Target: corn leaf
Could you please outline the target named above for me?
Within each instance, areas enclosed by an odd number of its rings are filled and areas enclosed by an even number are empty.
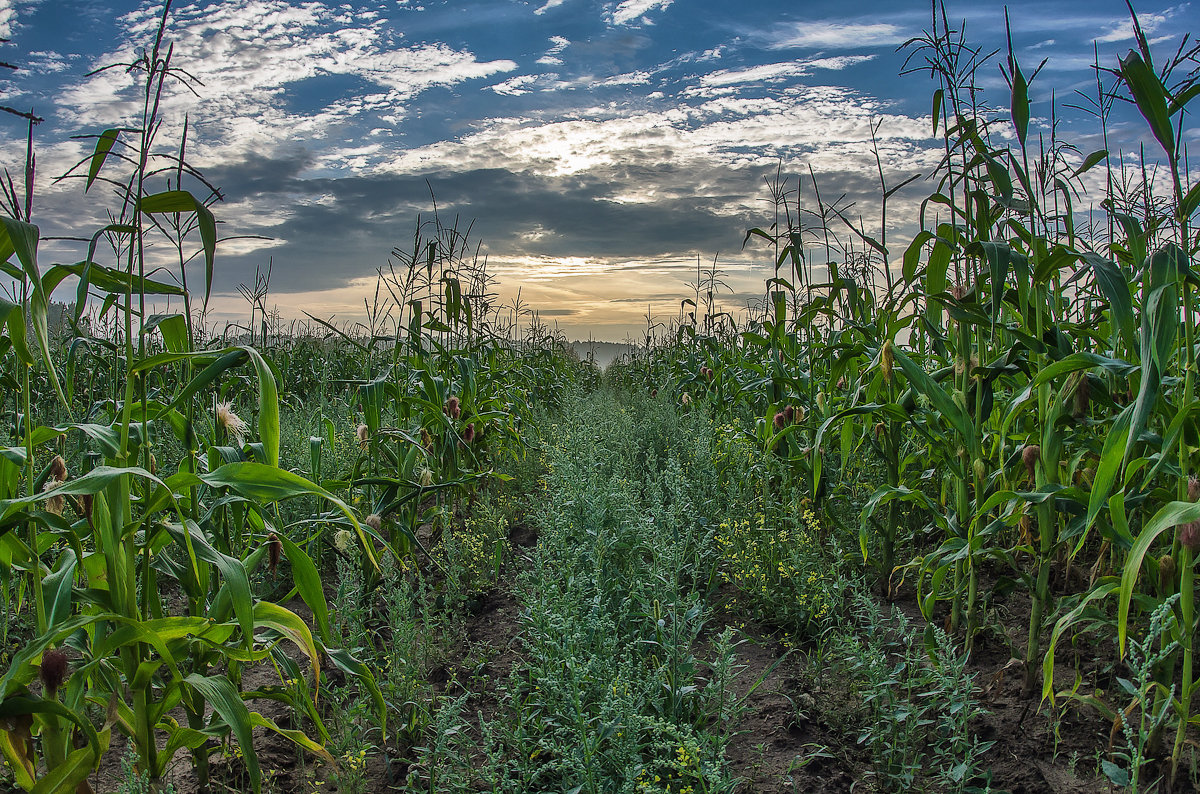
[[[8,327],[9,339],[18,358],[25,366],[31,366],[35,363],[26,341],[24,314],[20,306],[0,296],[0,324]]]
[[[207,306],[211,294],[216,244],[217,240],[215,219],[210,209],[188,191],[175,190],[163,192],[142,198],[140,208],[143,213],[151,214],[195,212],[205,257],[205,286],[204,305]]]
[[[1172,127],[1168,110],[1168,92],[1157,75],[1143,59],[1141,55],[1131,50],[1126,56],[1120,59],[1120,73],[1142,116],[1149,124],[1152,132],[1170,159],[1174,161],[1176,154],[1174,131]]]
[[[120,128],[105,130],[99,137],[90,160],[85,189],[85,194],[98,176],[105,161],[118,139]]]
[[[29,315],[47,374],[58,397],[69,413],[71,408],[60,383],[50,354],[47,318],[49,298],[44,288],[36,260],[40,232],[37,226],[6,217],[0,217],[0,258],[6,261],[15,252],[32,289]]]
[[[1126,559],[1121,578],[1118,609],[1118,636],[1120,653],[1123,659],[1125,653],[1130,605],[1134,588],[1145,556],[1154,543],[1162,533],[1179,525],[1200,520],[1200,503],[1173,501],[1163,506],[1145,526],[1137,537]]]
[[[312,611],[320,637],[323,641],[328,642],[330,638],[330,631],[328,615],[328,607],[318,570],[307,553],[286,536],[279,533],[278,537],[283,546],[284,553],[291,565],[294,584],[301,597]]]
[[[212,472],[193,477],[198,481],[213,487],[228,487],[240,494],[258,502],[265,504],[304,495],[318,496],[333,504],[352,524],[362,543],[364,552],[373,565],[377,566],[373,550],[373,545],[367,538],[349,506],[328,491],[298,475],[288,471],[257,462],[237,462],[225,464]]]
[[[243,755],[253,791],[257,794],[261,789],[261,772],[252,737],[252,723],[249,710],[228,678],[215,676],[207,677],[192,673],[185,680],[188,686],[197,691],[221,718],[229,728],[238,742]]]

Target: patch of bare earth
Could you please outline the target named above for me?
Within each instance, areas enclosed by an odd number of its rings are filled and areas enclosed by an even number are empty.
[[[876,790],[866,749],[858,744],[859,699],[834,660],[819,670],[809,648],[800,648],[788,654],[776,631],[748,616],[734,612],[725,618],[727,624],[741,627],[747,639],[736,649],[740,671],[736,685],[739,695],[745,696],[744,709],[736,725],[729,726],[732,736],[726,752],[731,773],[740,781],[738,791],[771,794],[782,792],[867,792]],[[1024,667],[1014,662],[1008,645],[983,641],[967,664],[975,684],[974,698],[988,712],[974,721],[973,729],[980,740],[994,742],[983,757],[982,766],[991,772],[991,790],[1022,794],[1094,794],[1116,791],[1096,770],[1097,759],[1109,751],[1110,724],[1089,707],[1060,701],[1057,711],[1024,694]],[[1005,626],[1011,637],[1027,614],[1013,617],[1014,626]],[[901,603],[902,610],[921,620],[912,603]],[[1074,677],[1074,668],[1058,670],[1061,675]]]

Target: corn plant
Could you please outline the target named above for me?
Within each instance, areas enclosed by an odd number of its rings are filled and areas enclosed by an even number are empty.
[[[69,275],[79,279],[77,313],[94,293],[102,297],[102,314],[116,312],[118,362],[113,395],[87,410],[88,421],[35,426],[27,387],[21,424],[25,445],[6,449],[0,525],[6,568],[24,573],[34,606],[34,634],[0,679],[6,728],[0,745],[19,785],[34,791],[73,790],[100,763],[114,729],[126,735],[137,752],[139,773],[159,780],[177,749],[191,750],[201,783],[207,780],[208,743],[231,734],[241,747],[254,790],[262,783],[251,734],[256,726],[274,730],[311,752],[327,755],[318,742],[295,730],[284,729],[248,707],[247,701],[275,694],[239,691],[235,683],[240,667],[278,655],[280,642],[293,643],[307,658],[316,688],[326,657],[373,687],[370,673],[345,652],[328,647],[328,613],[317,572],[308,556],[277,527],[273,505],[292,497],[317,495],[334,507],[332,516],[357,530],[368,558],[372,555],[356,516],[343,501],[279,466],[278,380],[266,360],[251,347],[195,350],[192,314],[152,317],[149,310],[156,296],[187,297],[187,290],[147,278],[147,241],[154,225],[176,231],[182,269],[189,232],[198,230],[208,298],[217,243],[214,217],[207,204],[179,186],[153,194],[147,188],[164,171],[156,165],[161,99],[169,80],[182,78],[163,39],[170,5],[165,7],[153,46],[126,68],[142,77],[142,124],[133,131],[114,129],[99,135],[93,154],[83,162],[87,189],[98,183],[114,186],[122,206],[114,221],[94,235],[85,261],[41,269],[37,261],[38,228],[28,218],[4,217],[6,260],[16,255],[20,268],[5,264],[5,271],[21,278],[23,304],[5,306],[6,342],[26,372],[40,362],[66,412],[74,412],[59,381],[46,338],[47,295]],[[196,403],[224,375],[249,362],[258,398],[256,460],[223,461],[220,449],[250,430],[226,405],[205,458],[200,456]],[[290,562],[296,590],[315,613],[318,637],[293,611],[252,594],[249,573],[267,564],[273,570],[284,557]],[[155,453],[163,432],[172,432],[187,451],[176,473],[159,472]],[[74,443],[86,470],[73,477],[62,456],[38,466],[46,446]],[[24,312],[28,311],[42,356],[35,360],[25,342]],[[108,235],[117,264],[96,262],[96,242]],[[180,156],[166,155],[167,169],[178,180],[192,172]],[[126,178],[108,176],[104,167],[115,160],[129,167]],[[162,597],[164,585],[178,590],[183,604],[170,604]],[[182,726],[169,713],[178,706],[188,715]],[[99,726],[88,715],[95,706],[105,715]],[[150,389],[153,379],[170,387]]]

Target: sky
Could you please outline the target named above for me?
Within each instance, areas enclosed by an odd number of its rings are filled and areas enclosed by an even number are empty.
[[[286,321],[311,313],[341,323],[358,322],[394,247],[410,248],[419,215],[465,229],[496,280],[496,304],[530,306],[569,337],[622,341],[654,321],[676,316],[701,263],[723,273],[722,307],[735,311],[758,298],[773,271],[771,250],[753,242],[742,248],[746,230],[775,222],[769,183],[780,175],[804,208],[812,205],[813,183],[873,235],[880,235],[879,180],[871,132],[889,186],[922,175],[889,202],[887,239],[895,261],[914,228],[940,154],[929,123],[934,82],[924,73],[903,75],[908,41],[930,27],[928,3],[899,0],[771,2],[751,0],[410,0],[287,3],[277,0],[204,0],[172,5],[167,30],[174,65],[190,74],[190,83],[169,85],[162,104],[161,149],[177,150],[186,116],[188,161],[223,195],[213,207],[221,235],[208,322],[245,321],[250,308],[236,288],[272,264],[268,305]],[[87,76],[98,67],[131,62],[153,38],[163,6],[116,0],[0,0],[0,59],[21,68],[0,78],[0,103],[44,117],[35,134],[37,173],[34,219],[46,237],[88,238],[121,208],[109,188],[60,177],[90,153],[101,130],[136,124],[140,114],[136,75],[118,67]],[[1062,133],[1084,153],[1100,148],[1096,123],[1069,109],[1076,91],[1095,91],[1093,47],[1108,66],[1135,44],[1124,0],[1019,0],[1008,4],[1014,47],[1026,73],[1048,59],[1032,88],[1035,134],[1048,131],[1051,97],[1057,98]],[[947,2],[947,18],[985,52],[1005,46],[1004,5],[998,2]],[[1137,3],[1140,22],[1156,46],[1173,52],[1182,34],[1200,30],[1200,11],[1190,3]],[[23,166],[25,131],[19,118],[0,118],[0,163],[18,176]],[[1009,99],[997,56],[978,72],[986,101],[1002,109]],[[1120,108],[1113,136],[1127,152],[1154,140]],[[87,245],[53,238],[42,243],[42,264],[83,259]],[[199,262],[188,267],[190,285],[200,278]]]

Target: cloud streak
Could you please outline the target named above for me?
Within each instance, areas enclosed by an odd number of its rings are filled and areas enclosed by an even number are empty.
[[[818,49],[853,49],[892,46],[902,43],[907,37],[899,26],[889,23],[865,23],[857,21],[801,21],[776,29],[769,39],[768,47],[772,49],[791,49],[795,48]]]
[[[673,4],[673,0],[623,0],[613,11],[611,15],[611,22],[615,25],[626,25],[644,19],[651,10],[664,10]]]

